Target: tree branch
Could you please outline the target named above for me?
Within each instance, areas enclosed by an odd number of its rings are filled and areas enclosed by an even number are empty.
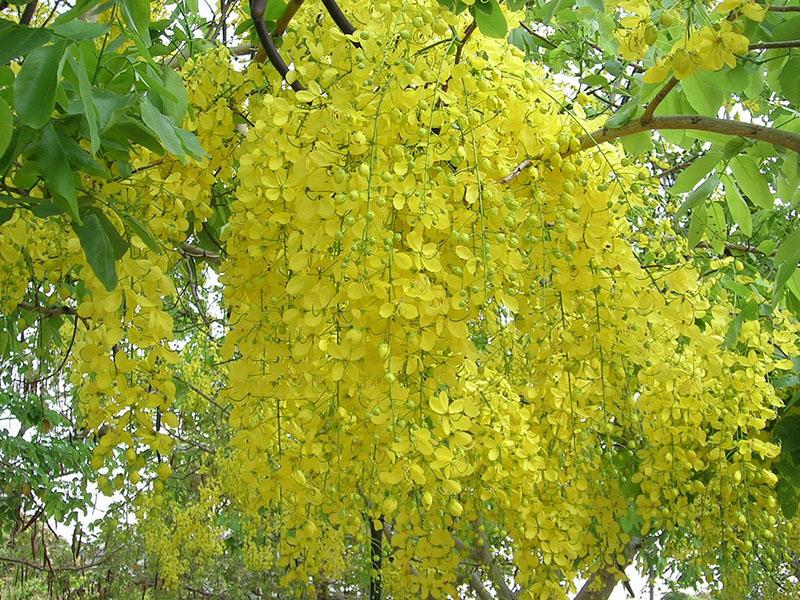
[[[323,3],[327,11],[338,27],[345,35],[352,35],[355,31],[355,27],[350,22],[341,10],[335,0],[322,0]]]
[[[624,574],[624,570],[627,565],[617,565],[617,568],[609,567],[602,572],[593,574],[586,582],[576,595],[574,600],[607,600],[610,596],[617,584],[619,575]],[[627,562],[630,563],[641,545],[641,538],[635,537],[628,543],[624,553]],[[598,590],[595,583],[599,578],[603,585]]]
[[[770,6],[766,9],[771,12],[800,12],[800,6]]]
[[[22,14],[20,18],[20,24],[29,25],[35,13],[38,4],[38,0],[34,0],[26,5]]]
[[[285,81],[290,69],[281,56],[264,21],[264,16],[267,0],[250,0],[251,15],[253,20],[258,37],[270,62],[284,80]],[[300,91],[306,89],[298,80],[294,80],[290,85],[294,91]]]
[[[641,122],[646,123],[650,122],[652,119],[655,111],[660,104],[666,97],[673,88],[677,85],[678,81],[675,77],[672,77],[659,91],[647,106],[641,118]]]
[[[477,572],[473,571],[470,576],[469,582],[470,586],[476,593],[480,600],[495,600],[483,584]]]
[[[77,315],[77,310],[72,307],[64,305],[58,306],[48,306],[36,305],[29,302],[19,302],[18,308],[29,311],[36,312],[46,317],[51,317],[63,315]]]
[[[749,45],[748,49],[751,50],[776,49],[791,48],[800,48],[800,40],[787,40],[783,41],[761,42],[754,43]]]
[[[83,565],[66,565],[52,568],[23,559],[11,557],[0,556],[0,562],[22,565],[28,567],[41,571],[49,571],[59,572],[63,571],[78,572],[89,570],[104,564],[102,560],[94,563]]]
[[[181,244],[180,249],[184,255],[192,258],[201,259],[216,263],[220,261],[220,255],[206,250],[205,249],[186,242],[186,243]]]
[[[800,135],[785,131],[755,124],[703,116],[662,116],[652,118],[648,123],[641,120],[631,122],[619,128],[611,128],[605,127],[583,136],[579,139],[580,145],[580,150],[586,150],[606,142],[646,131],[659,130],[693,130],[710,132],[747,138],[768,143],[795,151],[800,153]]]

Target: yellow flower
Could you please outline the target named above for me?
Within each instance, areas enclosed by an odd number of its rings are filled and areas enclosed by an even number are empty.
[[[716,7],[716,11],[726,16],[730,12],[739,10],[743,15],[752,20],[760,22],[764,19],[767,11],[767,7],[761,4],[747,0],[725,0]]]
[[[664,80],[670,73],[670,69],[669,65],[663,62],[658,62],[648,69],[643,76],[643,80],[645,83],[652,84],[658,83]]]
[[[701,28],[690,40],[691,46],[695,48],[699,63],[704,69],[716,71],[726,65],[733,69],[736,65],[736,55],[741,55],[747,52],[749,42],[748,38],[733,31],[731,22],[725,21],[720,24],[718,29],[709,26]]]

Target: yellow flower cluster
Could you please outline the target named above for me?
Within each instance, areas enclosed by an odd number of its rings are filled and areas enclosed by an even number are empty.
[[[679,80],[688,77],[698,70],[718,71],[726,65],[733,69],[736,65],[736,57],[744,54],[748,51],[749,39],[736,31],[733,24],[727,20],[713,25],[704,26],[692,33],[687,39],[683,39],[676,43],[669,54],[659,59],[656,64],[645,72],[643,80],[647,83],[659,83],[671,73]]]
[[[763,20],[767,11],[767,6],[748,0],[724,0],[713,9],[719,15],[727,15],[727,19],[721,21],[713,12],[706,15],[707,24],[697,28],[690,25],[697,20],[691,11],[702,10],[703,4],[691,5],[682,33],[675,34],[679,29],[674,13],[659,5],[640,0],[624,0],[607,3],[606,11],[614,17],[618,25],[614,34],[619,44],[619,54],[626,60],[637,61],[645,57],[659,39],[659,27],[668,32],[665,39],[673,41],[671,50],[665,55],[658,58],[654,66],[647,70],[644,78],[646,83],[658,83],[672,73],[678,79],[683,79],[698,70],[720,70],[723,66],[736,67],[736,57],[747,53],[749,40],[742,32],[743,28],[738,17],[742,16],[755,21]]]
[[[636,170],[623,168],[612,153],[565,158],[581,126],[559,112],[558,95],[538,70],[505,44],[482,39],[454,65],[455,37],[469,22],[430,2],[346,4],[361,29],[354,46],[327,21],[306,13],[294,22],[283,47],[308,90],[296,94],[272,79],[272,93],[251,95],[247,105],[252,125],[237,154],[239,187],[226,237],[225,302],[233,323],[222,357],[238,357],[227,392],[235,434],[225,492],[253,519],[268,513],[272,530],[282,533],[271,557],[285,584],[303,589],[314,575],[342,576],[344,547],[367,543],[367,517],[385,529],[384,583],[393,597],[442,597],[460,585],[458,564],[484,545],[488,530],[502,538],[526,598],[562,597],[574,575],[592,572],[621,553],[634,532],[660,531],[664,553],[704,566],[741,557],[742,526],[760,529],[774,500],[769,462],[778,448],[757,437],[780,403],[765,378],[772,366],[769,336],[753,322],[742,328],[741,353],[721,347],[733,311],[722,298],[709,303],[710,288],[683,262],[655,279],[636,260],[627,214],[641,202],[628,188]],[[534,167],[508,185],[499,181],[525,156],[536,157]],[[738,505],[754,507],[745,526],[731,523],[725,514]]]
[[[159,576],[167,588],[176,588],[182,577],[193,572],[200,573],[209,568],[212,560],[223,553],[223,528],[214,524],[214,516],[220,504],[219,489],[205,487],[200,490],[200,497],[198,501],[186,507],[166,506],[160,503],[156,503],[146,497],[141,497],[136,514],[140,524],[139,529],[146,551],[156,560]]]
[[[633,61],[641,59],[646,53],[649,48],[657,40],[658,32],[651,18],[651,9],[649,3],[636,0],[626,0],[616,3],[609,3],[608,10],[620,10],[623,16],[619,20],[619,26],[615,32],[615,36],[619,43],[619,51],[623,58]]]

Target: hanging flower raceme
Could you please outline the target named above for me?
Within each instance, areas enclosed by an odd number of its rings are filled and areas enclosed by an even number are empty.
[[[764,468],[777,449],[766,442],[761,453],[744,452],[780,404],[764,378],[771,367],[768,337],[756,327],[741,334],[745,355],[721,348],[732,311],[715,300],[692,267],[681,263],[656,281],[637,262],[626,214],[643,202],[629,187],[638,170],[622,166],[614,153],[564,158],[576,146],[581,124],[561,112],[558,93],[541,72],[504,43],[476,38],[454,59],[466,21],[431,2],[346,5],[361,29],[354,46],[326,19],[298,16],[283,42],[306,89],[295,94],[275,79],[272,92],[248,98],[250,129],[238,155],[239,188],[225,242],[229,257],[223,278],[232,327],[225,346],[226,357],[238,357],[227,392],[235,434],[226,490],[241,509],[280,541],[257,561],[283,573],[283,583],[303,589],[315,577],[335,578],[345,572],[348,548],[368,546],[369,522],[384,533],[382,578],[394,597],[444,596],[463,582],[461,560],[471,561],[490,535],[517,569],[516,581],[532,599],[563,594],[576,574],[593,572],[621,553],[633,537],[659,531],[665,553],[706,565],[718,564],[721,539],[725,561],[740,555],[741,526],[722,517],[730,505],[773,503],[772,482]],[[508,185],[500,181],[524,157],[534,157],[534,167]],[[761,516],[753,515],[747,526],[759,527]]]

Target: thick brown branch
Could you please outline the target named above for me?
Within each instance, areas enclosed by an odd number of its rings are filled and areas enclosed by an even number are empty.
[[[29,25],[35,13],[37,7],[38,1],[37,0],[30,2],[26,5],[22,14],[20,18],[20,23],[25,25]]]
[[[754,43],[749,45],[749,50],[787,49],[790,48],[800,48],[800,40],[786,40],[784,41],[760,42]]]
[[[742,137],[768,143],[795,151],[800,153],[800,135],[785,131],[755,124],[703,116],[663,116],[655,117],[648,122],[637,120],[619,128],[609,128],[605,127],[580,138],[580,149],[585,150],[607,142],[646,131],[659,130],[692,130],[709,132]]]
[[[470,576],[469,582],[470,586],[475,592],[480,600],[495,600],[483,584],[477,572],[472,572]]]
[[[345,35],[351,35],[355,32],[355,28],[346,17],[338,5],[334,0],[321,0],[327,11],[338,27]]]
[[[627,565],[621,565],[616,569],[612,567],[591,576],[577,594],[574,600],[607,600],[610,596],[619,581],[620,576],[624,576],[624,570]],[[641,545],[641,539],[637,537],[632,539],[628,544],[624,551],[625,558],[628,563],[632,561],[638,550]],[[598,578],[602,584],[597,585]]]
[[[250,0],[251,15],[253,20],[258,37],[270,62],[285,81],[290,70],[281,56],[266,25],[264,18],[266,7],[266,0]],[[306,88],[298,81],[296,80],[290,83],[293,90],[300,91]]]
[[[641,118],[642,123],[647,123],[651,121],[657,108],[673,88],[677,85],[678,81],[675,77],[672,77],[659,91],[647,106]]]

